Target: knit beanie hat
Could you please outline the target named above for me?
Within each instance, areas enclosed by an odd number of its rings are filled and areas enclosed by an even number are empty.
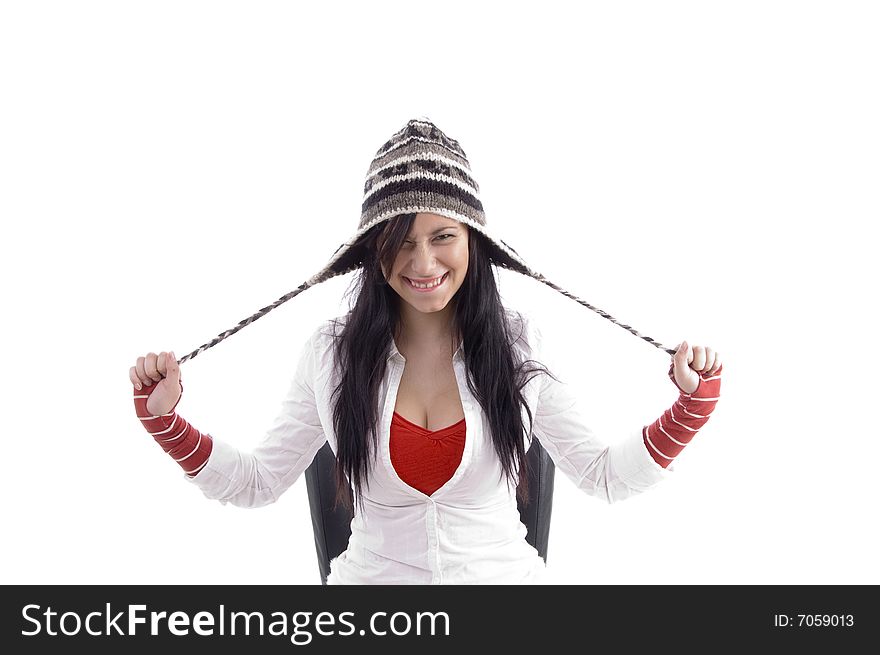
[[[370,164],[366,177],[360,220],[355,233],[339,246],[325,266],[297,288],[178,360],[181,364],[230,336],[306,289],[361,267],[366,259],[364,235],[377,225],[398,215],[412,213],[433,213],[457,220],[480,232],[490,244],[490,260],[496,265],[536,279],[671,355],[677,351],[664,346],[558,286],[533,269],[505,242],[488,227],[479,193],[479,187],[473,176],[466,154],[458,142],[448,136],[425,116],[409,121],[380,147]]]

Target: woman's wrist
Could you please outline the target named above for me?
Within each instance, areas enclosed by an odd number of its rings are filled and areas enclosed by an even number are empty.
[[[134,391],[134,401],[136,413],[144,428],[154,439],[184,470],[188,475],[193,476],[204,467],[211,453],[213,442],[210,435],[202,433],[191,425],[172,408],[167,414],[153,415],[146,409],[150,386],[143,389]]]
[[[706,423],[720,396],[720,379],[721,367],[714,375],[700,374],[700,381],[696,390],[690,394],[685,392],[676,384],[670,365],[669,376],[680,392],[679,398],[664,414],[651,424],[643,428],[643,438],[645,445],[653,459],[663,468],[667,468],[674,459],[690,442],[699,430]]]

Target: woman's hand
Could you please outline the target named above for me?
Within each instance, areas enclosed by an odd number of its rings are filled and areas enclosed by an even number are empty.
[[[695,346],[691,348],[686,341],[682,341],[673,357],[673,371],[676,384],[686,393],[692,393],[697,390],[700,380],[700,373],[706,373],[711,376],[721,368],[721,360],[719,354],[707,346]]]
[[[163,352],[158,355],[152,352],[148,353],[145,357],[138,357],[135,366],[130,367],[130,380],[136,389],[152,386],[155,382],[155,388],[147,391],[149,395],[146,405],[147,411],[156,416],[168,413],[176,404],[182,393],[182,385],[179,366],[173,352]]]

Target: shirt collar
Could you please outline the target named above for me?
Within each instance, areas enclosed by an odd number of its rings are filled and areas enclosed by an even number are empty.
[[[388,359],[391,359],[397,357],[404,358],[399,351],[393,338],[392,337],[391,343],[391,347]]]

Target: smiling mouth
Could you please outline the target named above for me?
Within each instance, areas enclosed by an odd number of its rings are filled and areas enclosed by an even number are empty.
[[[438,282],[435,278],[435,282],[429,286],[418,286],[409,278],[402,276],[406,280],[408,284],[413,290],[425,292],[426,291],[430,291],[439,287],[443,285],[447,278],[449,273],[447,272],[440,277]]]

